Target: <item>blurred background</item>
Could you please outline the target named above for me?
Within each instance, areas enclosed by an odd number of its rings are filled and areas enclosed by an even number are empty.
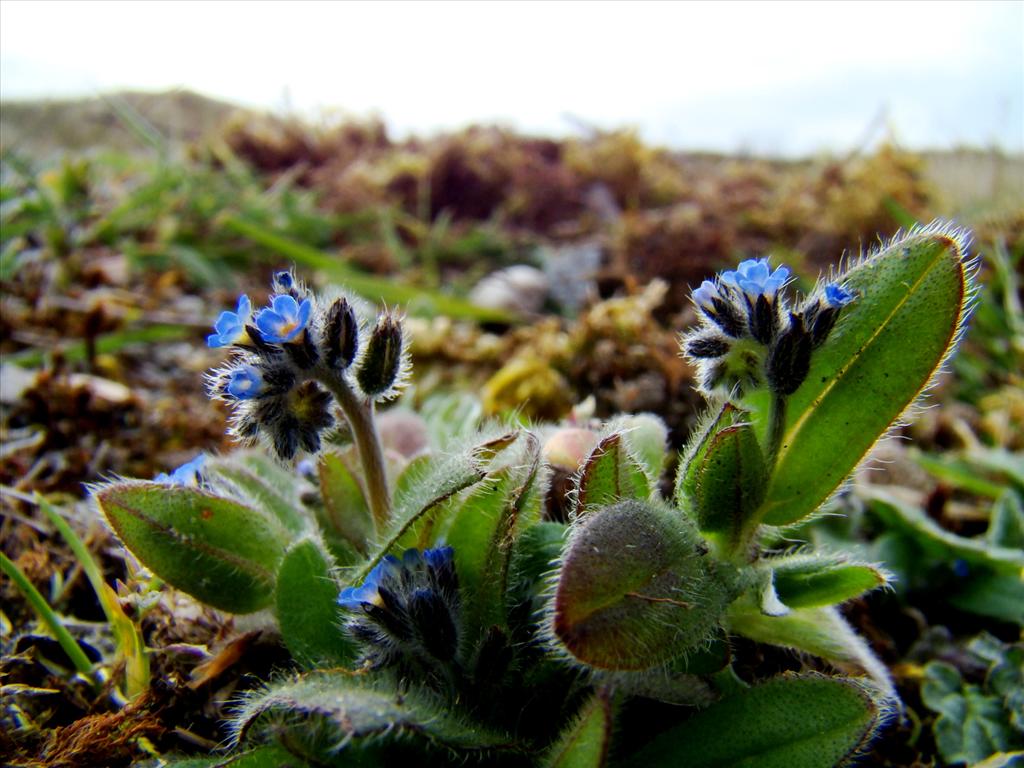
[[[235,3],[5,2],[1,11],[0,95],[5,100],[88,97],[112,92],[186,90],[229,103],[311,118],[338,111],[358,117],[378,115],[397,137],[459,129],[473,123],[496,123],[524,132],[565,137],[589,128],[615,129],[633,125],[645,141],[678,149],[796,157],[824,151],[845,152],[889,138],[915,151],[966,146],[1020,152],[1024,146],[1024,4],[1019,2],[769,3],[349,3],[265,2],[242,6]]]

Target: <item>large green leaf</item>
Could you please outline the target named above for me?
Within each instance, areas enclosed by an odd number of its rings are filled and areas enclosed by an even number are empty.
[[[734,695],[698,713],[683,723],[657,736],[629,761],[630,766],[654,768],[833,768],[854,754],[871,739],[880,720],[879,708],[868,689],[855,681],[814,676],[810,677],[780,677]]]
[[[845,309],[828,341],[814,353],[808,378],[788,400],[785,429],[777,455],[776,467],[760,514],[764,522],[775,525],[791,524],[814,511],[845,479],[878,440],[921,394],[951,351],[963,325],[971,288],[964,233],[949,226],[935,226],[911,232],[853,267],[842,278],[843,284],[857,296],[855,302]]]
[[[190,487],[170,486],[149,482],[127,481],[104,486],[95,494],[99,506],[119,538],[140,561],[168,583],[217,608],[236,613],[247,613],[266,607],[273,599],[274,575],[290,537],[279,521],[241,503]]]
[[[309,538],[296,543],[287,552],[278,571],[276,587],[276,614],[283,639],[288,649],[299,662],[308,666],[335,666],[347,664],[355,658],[356,650],[352,642],[342,630],[337,601],[339,588],[331,573],[332,565],[330,557],[315,539]]]
[[[728,598],[727,574],[717,572],[692,526],[679,513],[648,503],[625,501],[589,513],[576,523],[565,546],[558,575],[551,620],[551,631],[571,657],[592,667],[620,670],[638,670],[653,667],[705,644],[714,634]]]

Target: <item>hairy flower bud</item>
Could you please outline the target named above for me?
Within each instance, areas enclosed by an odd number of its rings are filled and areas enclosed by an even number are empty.
[[[331,369],[339,371],[347,369],[354,361],[358,348],[358,322],[353,307],[345,297],[336,300],[328,309],[322,342],[325,362]]]
[[[356,380],[364,394],[371,398],[385,399],[392,395],[404,372],[404,346],[405,342],[401,320],[391,312],[386,312],[379,317],[370,337],[356,373]]]

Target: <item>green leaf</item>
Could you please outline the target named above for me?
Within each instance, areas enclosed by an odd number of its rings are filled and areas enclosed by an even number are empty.
[[[234,755],[213,757],[162,758],[159,762],[141,764],[140,768],[307,768],[309,764],[279,745],[266,745]]]
[[[278,479],[268,479],[266,469],[258,464],[244,463],[233,457],[228,459],[209,459],[204,465],[204,470],[228,482],[237,491],[236,495],[245,498],[270,516],[274,517],[292,534],[299,535],[308,528],[308,520],[301,514],[302,505],[297,493],[298,481],[295,477],[289,478],[290,482],[284,486]]]
[[[374,519],[363,491],[353,473],[349,470],[341,456],[335,453],[326,452],[321,455],[318,468],[323,507],[318,519],[327,538],[341,537],[359,552],[365,555],[376,531]]]
[[[127,481],[104,486],[95,494],[99,507],[122,542],[145,565],[165,581],[211,606],[234,613],[249,613],[267,606],[273,599],[274,575],[289,540],[287,532],[277,521],[248,506],[194,488],[162,485],[150,482]]]
[[[1024,566],[1024,549],[994,546],[983,540],[959,536],[941,527],[920,508],[906,502],[882,486],[869,486],[857,487],[857,494],[868,501],[870,509],[889,527],[912,534],[917,544],[934,556],[949,561],[962,559],[970,565],[982,566],[1007,575],[1018,575]]]
[[[314,539],[308,538],[294,544],[287,552],[278,571],[276,587],[276,614],[285,645],[296,659],[306,666],[337,666],[349,664],[356,657],[356,649],[342,629],[337,602],[339,587],[331,573],[332,564],[329,556]]]
[[[897,697],[886,667],[877,658],[865,642],[832,607],[795,609],[783,615],[773,616],[763,614],[758,603],[748,595],[730,605],[727,616],[727,626],[730,631],[758,642],[779,646],[821,657],[844,673],[869,675],[883,693],[895,701]]]
[[[729,595],[726,571],[717,572],[698,535],[680,514],[649,503],[626,501],[599,509],[577,520],[565,546],[558,574],[550,630],[570,655],[582,663],[602,669],[637,670],[653,667],[703,645],[714,635]]]
[[[392,737],[449,750],[462,757],[521,751],[513,739],[475,723],[464,723],[452,710],[413,688],[400,693],[373,687],[364,679],[341,672],[321,671],[277,683],[247,696],[235,714],[233,725],[236,742],[244,739],[250,730],[266,719],[273,733],[280,735],[297,734],[301,739],[313,733],[321,734],[329,752],[334,754],[331,764],[337,763],[337,752],[368,741]]]
[[[629,761],[628,765],[649,768],[685,766],[689,768],[831,768],[842,763],[870,741],[880,722],[879,708],[868,689],[856,681],[815,676],[776,678],[719,702],[656,737]]]
[[[607,431],[614,433],[621,433],[629,453],[645,472],[652,487],[657,487],[668,457],[668,430],[663,420],[654,414],[623,415],[611,420],[606,426]]]
[[[825,556],[810,554],[802,554],[767,559],[762,561],[762,566],[772,569],[774,586],[779,599],[790,608],[812,607],[839,604],[888,583],[888,578],[882,570],[869,564],[851,563],[841,556]]]
[[[712,436],[697,467],[692,470],[692,502],[698,525],[702,532],[721,535],[734,547],[743,543],[745,532],[756,522],[755,513],[764,496],[768,472],[763,455],[753,428],[748,424],[737,424],[720,430]]]
[[[583,466],[578,481],[575,514],[580,515],[590,510],[628,499],[645,500],[651,496],[651,484],[643,468],[630,454],[623,443],[623,434],[613,433],[600,440]]]
[[[971,572],[965,582],[954,589],[948,596],[949,603],[960,610],[971,613],[1017,624],[1024,627],[1024,579],[1018,574],[983,572]]]
[[[699,423],[693,430],[685,448],[681,453],[675,486],[674,497],[676,505],[680,508],[688,511],[692,509],[697,489],[697,476],[713,437],[722,430],[747,421],[748,414],[740,410],[729,402],[719,405],[710,407],[702,416]]]
[[[992,508],[989,526],[986,534],[986,538],[989,544],[996,547],[1024,549],[1024,504],[1019,496],[1011,490],[1005,490],[996,500]]]
[[[606,764],[613,722],[613,716],[610,698],[606,693],[598,693],[587,702],[545,756],[543,765],[547,768],[601,768]]]
[[[383,539],[365,565],[351,580],[350,584],[361,584],[376,564],[390,551],[398,546],[408,532],[428,515],[435,513],[442,505],[458,493],[483,479],[486,473],[477,456],[472,452],[435,457],[432,461],[417,465],[415,476],[409,478],[406,485],[396,491],[391,524]]]
[[[964,683],[956,667],[941,661],[931,661],[925,667],[921,695],[924,705],[940,715],[933,726],[936,743],[940,753],[947,762],[974,764],[997,753],[1024,746],[1024,737],[1011,726],[1009,719],[1010,714],[1004,707],[1001,697],[986,691],[981,686]]]
[[[528,495],[537,478],[540,465],[540,447],[535,436],[526,432],[526,457],[522,463],[495,470],[467,496],[454,515],[445,535],[446,543],[453,548],[462,599],[461,621],[464,633],[474,641],[493,626],[507,629],[506,603],[512,547]]]
[[[913,231],[853,267],[841,280],[858,298],[845,310],[827,342],[815,352],[807,379],[789,399],[785,427],[774,472],[761,513],[764,522],[774,525],[789,525],[814,511],[844,480],[876,442],[921,394],[952,350],[962,328],[972,287],[964,234],[947,224]]]

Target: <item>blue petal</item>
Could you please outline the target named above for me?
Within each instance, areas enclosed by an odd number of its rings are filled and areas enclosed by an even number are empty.
[[[249,298],[246,294],[242,294],[238,300],[236,312],[240,324],[244,324],[248,319],[251,313],[251,302]]]
[[[693,301],[699,305],[708,307],[712,306],[713,299],[718,297],[717,287],[709,280],[704,280],[699,288],[693,291],[692,295]]]
[[[294,321],[297,317],[299,312],[299,306],[293,297],[287,294],[277,295],[272,298],[272,310],[282,317],[290,321]]]
[[[301,330],[308,324],[312,309],[312,304],[311,300],[307,298],[302,301],[298,311],[298,329]]]
[[[750,280],[762,284],[769,277],[769,268],[766,262],[758,260],[746,269],[745,276]],[[743,271],[741,264],[741,272]]]
[[[222,335],[229,333],[240,325],[237,314],[229,311],[222,311],[215,322],[214,327],[215,331]]]
[[[273,310],[268,308],[264,308],[256,315],[255,322],[257,328],[265,339],[271,342],[280,341],[281,339],[277,333],[277,329],[279,325],[285,322],[285,318]]]

